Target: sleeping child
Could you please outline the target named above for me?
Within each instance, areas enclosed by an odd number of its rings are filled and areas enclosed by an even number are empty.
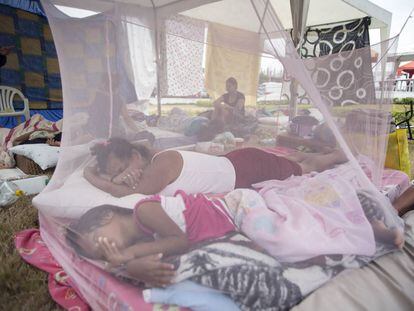
[[[305,260],[319,255],[330,254],[340,254],[371,255],[375,254],[375,240],[398,247],[403,247],[403,234],[398,229],[388,229],[385,225],[380,207],[376,204],[375,197],[366,192],[357,192],[353,189],[354,201],[335,197],[335,193],[330,193],[322,200],[334,202],[332,207],[316,207],[308,203],[318,201],[316,205],[321,206],[321,198],[310,195],[305,199],[296,198],[289,202],[289,208],[284,208],[282,199],[278,201],[272,196],[272,202],[267,201],[266,195],[247,189],[237,189],[226,195],[224,199],[210,198],[203,194],[191,195],[178,191],[174,197],[155,196],[139,201],[133,210],[110,205],[96,206],[70,225],[67,231],[67,240],[77,253],[88,258],[105,261],[112,267],[125,265],[137,258],[159,254],[165,256],[183,253],[191,246],[204,240],[217,238],[234,231],[241,231],[281,262],[292,262]],[[134,278],[133,271],[127,268],[128,273]]]

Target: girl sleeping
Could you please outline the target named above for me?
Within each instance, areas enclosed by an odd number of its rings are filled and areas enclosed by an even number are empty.
[[[357,194],[355,190],[335,200],[335,209],[328,210],[327,205],[320,208],[307,199],[295,198],[292,214],[287,213],[281,200],[281,208],[275,207],[275,197],[271,195],[272,202],[268,201],[266,196],[249,189],[239,189],[229,193],[224,199],[209,198],[203,194],[189,195],[179,190],[174,197],[155,196],[139,201],[133,210],[110,205],[104,205],[93,208],[69,226],[66,239],[78,254],[93,259],[106,261],[109,267],[125,266],[128,276],[142,280],[143,268],[139,259],[151,255],[158,257],[184,253],[191,246],[204,240],[217,238],[234,231],[241,231],[281,262],[291,262],[300,261],[325,254],[338,254],[373,255],[375,251],[375,240],[401,248],[403,243],[403,235],[399,230],[386,228],[381,208],[373,195],[361,191]],[[157,278],[151,284],[159,286],[169,284],[173,277],[173,267],[169,266],[161,269]]]

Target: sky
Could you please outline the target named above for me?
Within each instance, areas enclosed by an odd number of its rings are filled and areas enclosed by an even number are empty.
[[[371,0],[369,1],[379,6],[392,13],[391,36],[398,34],[400,30],[407,18],[410,12],[414,7],[414,0]],[[404,29],[400,36],[398,46],[398,52],[414,52],[414,13],[407,23]],[[375,43],[379,42],[379,33],[371,33],[371,43]]]

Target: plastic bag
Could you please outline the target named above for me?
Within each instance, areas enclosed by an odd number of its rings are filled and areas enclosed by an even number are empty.
[[[19,188],[15,183],[8,181],[2,181],[0,185],[0,206],[6,206],[12,204],[18,200],[19,196]]]
[[[408,145],[407,130],[405,129],[398,129],[393,133],[389,134],[389,138],[385,163],[385,167],[402,171],[405,172],[411,179],[411,169],[409,153]]]

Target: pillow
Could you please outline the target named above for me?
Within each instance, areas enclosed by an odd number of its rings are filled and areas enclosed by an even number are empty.
[[[59,155],[59,147],[51,146],[47,144],[30,144],[26,145],[21,145],[15,146],[9,149],[10,153],[21,155],[26,157],[32,160],[39,165],[42,170],[45,170],[52,167],[55,167],[58,161]]]
[[[157,288],[147,289],[143,291],[143,297],[146,302],[150,303],[171,304],[189,308],[194,311],[222,310],[231,311],[236,311],[240,310],[236,304],[228,297],[223,293],[217,290],[204,286],[198,284],[194,282],[186,280],[169,286],[165,288]]]
[[[34,206],[47,216],[51,216],[67,218],[78,218],[95,206],[106,204],[110,204],[133,209],[138,201],[146,197],[146,196],[139,194],[133,194],[119,198],[114,197],[108,193],[101,190],[95,187],[86,180],[83,176],[83,169],[80,169],[75,172],[67,179],[62,187],[49,191],[47,189],[32,199]]]

